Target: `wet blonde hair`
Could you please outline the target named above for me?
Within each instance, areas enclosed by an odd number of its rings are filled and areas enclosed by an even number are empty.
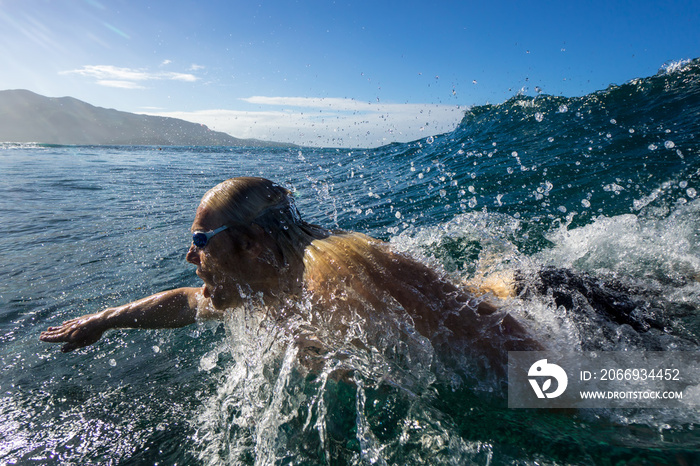
[[[329,236],[331,232],[321,227],[304,221],[295,205],[291,191],[267,179],[256,177],[239,177],[226,180],[209,190],[202,199],[201,204],[204,208],[213,210],[223,215],[225,224],[242,233],[254,236],[253,225],[257,225],[274,239],[284,264],[288,263],[292,254],[301,257],[305,248],[311,241]]]

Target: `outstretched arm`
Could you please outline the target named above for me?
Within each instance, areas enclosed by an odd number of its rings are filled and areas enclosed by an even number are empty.
[[[149,329],[182,327],[194,323],[196,319],[198,298],[201,299],[201,288],[181,288],[162,292],[121,306],[106,309],[94,314],[90,314],[67,321],[57,327],[50,327],[39,336],[41,341],[57,343],[66,342],[60,350],[67,352],[92,344],[99,340],[105,331],[114,328],[140,328]]]

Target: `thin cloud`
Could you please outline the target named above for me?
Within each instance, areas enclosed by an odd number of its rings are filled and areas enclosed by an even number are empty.
[[[152,79],[163,79],[179,81],[190,82],[194,82],[200,79],[191,74],[187,73],[172,73],[166,73],[158,76]]]
[[[253,96],[239,100],[252,104],[281,107],[286,108],[318,109],[330,112],[355,112],[369,114],[379,114],[393,112],[404,114],[414,114],[426,111],[436,110],[440,112],[446,110],[453,111],[456,106],[429,104],[417,104],[407,103],[403,104],[395,103],[373,102],[365,102],[347,98],[330,98],[296,97]]]
[[[406,142],[451,131],[455,128],[464,115],[464,109],[457,106],[422,104],[367,103],[345,98],[322,98],[253,96],[242,100],[248,103],[263,106],[260,110],[238,110],[216,109],[187,112],[154,112],[150,114],[177,118],[206,125],[213,130],[225,132],[239,138],[251,138],[313,146],[338,147],[373,147],[394,142]],[[303,111],[310,108],[317,110],[312,112]]]
[[[85,77],[95,79],[97,84],[109,87],[117,87],[127,89],[144,89],[145,87],[140,83],[148,81],[165,80],[188,82],[196,82],[199,78],[192,74],[188,73],[166,72],[150,72],[145,70],[119,67],[108,65],[87,65],[75,70],[64,71],[59,74],[74,74]]]
[[[241,100],[251,104],[266,105],[284,107],[312,108],[321,109],[331,109],[339,111],[377,111],[377,105],[371,103],[358,101],[353,99],[343,98],[321,98],[299,97],[282,97],[260,96],[251,96],[253,97],[243,98]]]
[[[135,82],[131,81],[109,80],[98,80],[97,83],[102,86],[109,87],[125,89],[145,89],[145,87],[140,85]]]

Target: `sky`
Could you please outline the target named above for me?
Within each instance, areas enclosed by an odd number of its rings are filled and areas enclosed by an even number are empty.
[[[462,1],[203,0],[0,0],[0,89],[26,89],[50,97],[70,96],[100,107],[138,113],[171,116],[203,124],[233,136],[326,147],[373,147],[393,142],[406,142],[453,130],[470,106],[502,103],[518,93],[579,96],[656,73],[664,64],[700,57],[700,4],[697,0],[577,1]]]

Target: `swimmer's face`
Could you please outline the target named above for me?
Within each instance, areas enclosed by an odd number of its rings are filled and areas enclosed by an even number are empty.
[[[258,260],[264,249],[261,240],[245,232],[239,227],[231,224],[228,229],[212,236],[204,247],[200,248],[192,244],[186,256],[187,261],[197,266],[196,274],[204,281],[203,295],[211,300],[215,309],[224,309],[238,305],[242,302],[241,292],[245,293],[265,291],[265,280],[269,280],[269,270],[264,270],[263,264]],[[196,231],[211,231],[227,224],[225,219],[220,213],[199,205],[191,230]]]
[[[186,257],[187,261],[197,266],[196,274],[204,281],[203,293],[205,297],[210,298],[216,308],[220,308],[235,304],[232,300],[232,296],[225,292],[228,287],[223,286],[226,278],[221,274],[221,269],[215,258],[230,254],[228,250],[231,246],[231,242],[224,231],[210,238],[206,245],[201,248],[191,245]],[[200,206],[195,217],[191,231],[211,231],[224,225],[222,218],[214,212],[205,210]]]

